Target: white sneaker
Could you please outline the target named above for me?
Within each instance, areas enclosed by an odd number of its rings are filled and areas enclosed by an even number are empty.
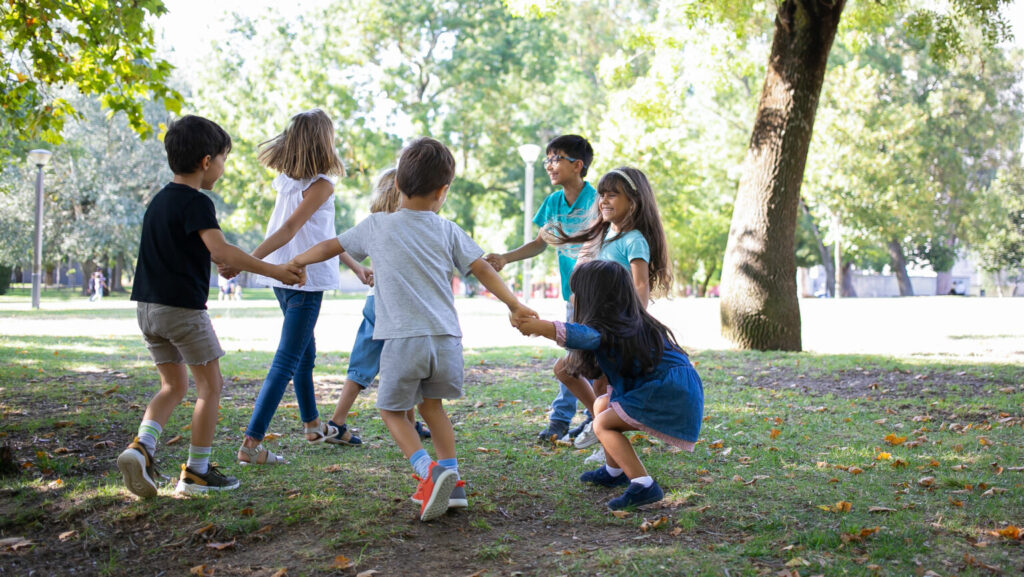
[[[577,435],[574,441],[574,446],[578,449],[583,449],[591,446],[597,443],[598,439],[593,430],[593,421],[592,421],[586,425],[581,433]]]
[[[594,453],[587,457],[584,461],[586,463],[599,463],[603,464],[606,462],[605,453],[603,446],[597,449]]]

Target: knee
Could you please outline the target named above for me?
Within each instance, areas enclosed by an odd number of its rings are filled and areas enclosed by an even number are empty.
[[[564,382],[573,376],[567,370],[565,359],[564,358],[558,360],[555,365],[553,371],[556,378],[560,381]]]
[[[609,396],[605,394],[596,398],[594,404],[594,408],[595,416],[598,415],[608,409],[609,405]]]

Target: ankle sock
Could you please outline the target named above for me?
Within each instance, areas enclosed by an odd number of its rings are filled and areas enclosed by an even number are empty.
[[[652,477],[648,475],[648,476],[639,477],[634,479],[631,479],[631,483],[637,483],[641,484],[645,488],[649,487],[653,485],[654,481]]]
[[[409,460],[417,475],[418,475],[422,478],[426,478],[429,472],[429,468],[432,461],[428,453],[424,449],[420,449],[410,456]]]
[[[446,468],[446,469],[454,471],[456,474],[457,478],[459,478],[458,462],[457,458],[453,458],[449,459],[444,459],[438,460],[438,464]]]
[[[139,442],[148,450],[151,455],[155,453],[156,443],[162,432],[162,428],[160,424],[152,420],[143,420],[139,426],[137,435]]]
[[[190,444],[187,465],[187,467],[197,474],[202,475],[207,474],[209,467],[209,458],[212,451],[212,447],[198,447]]]
[[[608,474],[613,477],[617,477],[623,473],[623,470],[620,468],[615,468],[605,464],[604,466]]]

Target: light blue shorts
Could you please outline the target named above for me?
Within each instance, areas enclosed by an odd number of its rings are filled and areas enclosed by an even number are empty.
[[[381,354],[384,344],[384,340],[372,340],[375,321],[374,296],[372,294],[367,296],[362,312],[363,319],[358,329],[355,341],[349,359],[349,365],[347,373],[347,379],[351,380],[364,389],[370,385],[379,373]]]

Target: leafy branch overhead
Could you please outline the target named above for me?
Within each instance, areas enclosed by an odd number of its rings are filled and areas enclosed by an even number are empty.
[[[73,90],[98,97],[109,113],[124,112],[132,129],[144,137],[153,134],[153,128],[143,117],[143,103],[148,100],[161,100],[167,110],[178,112],[182,96],[168,85],[172,70],[170,63],[156,58],[152,29],[146,19],[167,13],[162,0],[87,0],[68,2],[54,0],[10,1],[0,5],[0,97],[4,122],[0,127],[0,149],[11,146],[15,139],[28,140],[41,138],[50,143],[62,143],[62,130],[68,118],[82,118],[70,99]]]

